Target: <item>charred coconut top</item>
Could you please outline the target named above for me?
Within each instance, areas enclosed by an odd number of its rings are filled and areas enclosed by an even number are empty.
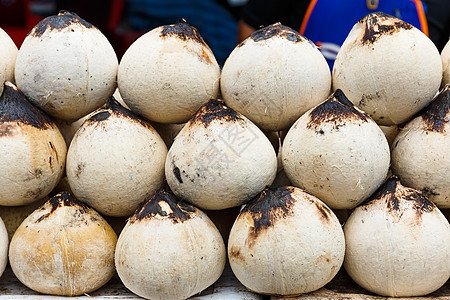
[[[201,106],[194,116],[192,117],[188,123],[189,125],[193,123],[200,123],[207,127],[213,120],[230,122],[236,122],[243,119],[236,111],[229,107],[225,105],[224,101],[220,99],[210,99],[208,102]]]
[[[332,95],[330,95],[326,101],[319,105],[310,112],[310,119],[307,125],[307,129],[316,129],[324,123],[334,123],[334,129],[338,129],[338,127],[344,125],[345,120],[351,119],[355,120],[359,120],[363,122],[367,122],[369,117],[367,114],[359,110],[352,104],[341,90],[337,89]]]
[[[394,17],[383,12],[375,12],[367,15],[360,19],[357,23],[365,24],[365,32],[362,38],[362,44],[366,44],[369,45],[375,43],[381,36],[386,35],[391,35],[402,30],[409,30],[413,28],[411,24]]]
[[[426,126],[425,130],[429,131],[433,131],[443,133],[445,129],[445,124],[449,122],[450,116],[450,84],[447,84],[441,92],[437,95],[433,101],[421,114],[422,119],[423,119]]]
[[[132,223],[147,219],[151,219],[158,215],[170,219],[174,223],[181,223],[191,218],[191,214],[196,212],[196,208],[193,206],[180,200],[172,194],[164,190],[158,190],[155,194],[151,199],[141,205],[130,219],[129,222]]]
[[[423,213],[431,212],[437,207],[420,192],[414,189],[402,186],[397,176],[393,175],[370,197],[363,203],[360,206],[365,209],[372,205],[378,201],[384,201],[386,206],[387,211],[400,217],[407,206],[404,204],[408,203],[416,211],[416,215],[420,218]]]
[[[86,204],[80,201],[75,198],[68,192],[63,191],[57,194],[48,200],[49,205],[50,204],[51,208],[50,212],[41,216],[37,219],[35,223],[38,223],[49,217],[51,215],[60,207],[72,207],[77,208],[80,214],[87,213],[91,208]],[[40,210],[45,210],[45,207],[41,207]],[[91,218],[95,218],[92,215]],[[96,220],[91,220],[94,221]]]
[[[175,24],[171,25],[167,25],[163,26],[160,36],[163,38],[172,36],[184,41],[188,40],[192,40],[204,46],[208,47],[201,36],[197,29],[189,24],[185,19],[181,18]]]
[[[5,82],[3,92],[0,97],[0,135],[8,135],[8,126],[1,126],[3,123],[10,122],[14,122],[23,123],[41,129],[50,129],[54,123],[50,118],[50,117],[37,107],[30,103],[25,96],[15,85],[10,82]]]
[[[93,25],[81,18],[75,13],[66,11],[60,11],[58,15],[49,16],[38,23],[32,30],[29,34],[35,37],[40,37],[47,31],[54,31],[52,30],[60,31],[71,26],[75,25],[87,28],[95,28]]]
[[[291,28],[283,25],[280,22],[264,27],[252,33],[249,37],[251,39],[255,42],[263,41],[275,37],[280,37],[292,42],[295,43],[302,41],[306,41],[307,39],[297,32]],[[241,43],[239,46],[243,45]]]
[[[103,121],[108,119],[112,114],[124,118],[140,123],[143,127],[150,127],[151,125],[146,121],[142,118],[134,113],[123,106],[112,96],[107,99],[106,104],[102,107],[98,109],[98,112],[93,113],[92,116],[87,119],[86,122],[94,123]]]

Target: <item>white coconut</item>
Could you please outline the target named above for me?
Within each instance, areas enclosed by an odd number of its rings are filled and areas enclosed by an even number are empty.
[[[186,200],[203,209],[223,209],[241,205],[248,201],[273,181],[276,175],[277,167],[277,160],[275,152],[269,140],[259,128],[245,117],[227,106],[220,100],[211,99],[208,103],[202,106],[176,137],[167,155],[165,170],[167,182],[171,189],[179,198]]]
[[[219,232],[207,215],[192,205],[180,201],[174,196],[164,191],[158,191],[152,198],[136,211],[134,215],[130,217],[118,240],[115,255],[115,260],[117,272],[124,285],[134,293],[148,299],[185,299],[202,291],[215,282],[223,272],[226,259],[226,252],[223,240]]]
[[[176,24],[158,27],[144,34],[127,49],[120,62],[118,73],[118,87],[125,103],[135,112],[152,121],[163,123],[179,123],[186,122],[197,111],[199,107],[211,98],[217,98],[219,93],[219,86],[220,68],[212,52],[200,35],[198,31],[184,20],[180,20]]]
[[[333,209],[351,209],[360,203],[374,192],[384,181],[388,172],[390,161],[389,145],[380,127],[365,113],[354,106],[341,91],[337,90],[327,100],[301,116],[291,128],[284,139],[282,149],[282,159],[285,172],[293,184],[316,196]]]
[[[17,47],[9,35],[0,27],[0,96],[3,91],[3,84],[7,81],[14,82],[14,70],[18,49]]]
[[[75,135],[70,145],[67,155],[66,173],[71,190],[77,199],[87,203],[101,213],[110,216],[129,216],[134,212],[139,204],[156,192],[164,184],[164,165],[167,152],[167,148],[160,136],[148,122],[123,107],[112,97],[108,99],[106,105],[95,112],[84,122]]]
[[[374,196],[353,211],[345,224],[344,229],[346,240],[346,252],[344,262],[344,266],[347,272],[355,282],[364,288],[374,293],[384,296],[399,297],[422,296],[430,293],[441,287],[450,278],[450,225],[438,208],[418,191],[401,185],[398,178],[393,177],[386,182]]]
[[[27,36],[18,52],[15,69],[16,84],[32,102],[54,117],[67,120],[76,120],[88,114],[105,103],[108,97],[113,94],[117,86],[116,81],[118,65],[118,61],[113,48],[105,36],[94,26],[73,13],[63,11],[56,15],[47,17],[36,25]]]
[[[420,190],[433,202],[440,208],[450,208],[450,106],[450,83],[437,95],[432,103],[419,115],[405,125],[402,129],[393,143],[392,154],[392,170],[394,174],[398,175],[402,182],[408,186]]]
[[[332,74],[332,84],[334,90],[341,89],[353,103],[366,112],[380,125],[391,125],[405,123],[416,113],[432,101],[440,86],[442,77],[442,64],[439,52],[433,42],[422,32],[408,23],[394,17],[381,12],[376,12],[367,15],[358,21],[353,27],[342,45],[334,63]]]
[[[66,146],[62,136],[54,122],[43,112],[28,102],[20,90],[10,82],[6,82],[0,100],[0,150],[2,157],[0,164],[1,171],[0,176],[0,205],[7,206],[15,206],[28,204],[47,195],[57,184],[61,178],[64,170],[66,155]]]
[[[446,84],[450,84],[450,38],[449,40],[444,47],[441,52],[441,56],[443,68],[443,74],[441,87],[442,86],[443,88]]]
[[[117,236],[114,231],[104,219],[96,211],[72,197],[69,193],[60,193],[53,197],[24,220],[15,233],[11,241],[9,251],[9,260],[14,275],[25,285],[31,289],[41,293],[48,294],[70,296],[80,295],[94,291],[104,285],[114,275],[114,253],[117,240]]]
[[[9,242],[8,233],[6,229],[5,225],[2,219],[0,217],[0,277],[1,277],[6,268],[8,261],[8,252]]]
[[[330,92],[331,84],[331,75],[329,67],[325,59],[316,46],[308,39],[286,26],[277,23],[258,30],[248,37],[232,51],[224,64],[220,81],[222,96],[226,104],[247,117],[261,128],[274,131],[286,129],[307,110],[326,99]]]
[[[232,228],[228,242],[228,255],[231,267],[238,280],[250,290],[263,294],[284,295],[291,296],[309,292],[319,289],[334,278],[343,263],[345,249],[344,233],[336,216],[322,201],[298,188],[289,186],[270,186],[243,207]]]

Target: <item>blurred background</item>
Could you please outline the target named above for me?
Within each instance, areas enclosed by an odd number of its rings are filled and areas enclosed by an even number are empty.
[[[48,16],[56,14],[62,9],[74,12],[100,29],[110,41],[120,59],[127,48],[142,34],[158,26],[172,24],[182,18],[197,28],[205,41],[211,48],[221,66],[239,41],[258,28],[272,24],[279,21],[284,25],[291,27],[309,38],[318,45],[325,57],[333,61],[340,45],[353,24],[365,14],[371,11],[381,10],[409,22],[428,34],[440,52],[448,40],[450,33],[450,0],[350,0],[346,1],[322,0],[154,0],[79,0],[75,1],[61,0],[0,0],[0,27],[5,30],[19,47],[27,34],[39,21]],[[324,43],[328,37],[337,39],[332,43]],[[420,12],[423,7],[425,12],[421,19]],[[327,44],[333,46],[326,49]],[[359,12],[357,6],[362,6]],[[311,28],[315,33],[310,33]]]

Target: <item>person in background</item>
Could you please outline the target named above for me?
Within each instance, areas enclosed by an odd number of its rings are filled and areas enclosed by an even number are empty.
[[[431,38],[440,52],[449,39],[450,31],[450,0],[430,0],[426,1],[414,0],[351,0],[346,1],[324,0],[249,0],[244,8],[238,24],[238,43],[257,29],[278,22],[297,31],[315,43],[319,48],[332,69],[334,60],[342,44],[355,23],[364,16],[372,12],[381,11],[403,20],[418,28]]]

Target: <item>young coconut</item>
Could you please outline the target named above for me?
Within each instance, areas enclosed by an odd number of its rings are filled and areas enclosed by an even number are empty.
[[[442,62],[443,66],[443,74],[441,87],[445,87],[445,85],[450,84],[450,38],[449,40],[446,44],[442,50],[441,55]]]
[[[0,277],[1,277],[6,268],[8,261],[8,252],[9,242],[8,233],[6,229],[5,225],[2,219],[0,217]]]
[[[77,120],[104,104],[108,97],[113,94],[117,86],[116,82],[118,62],[115,52],[108,40],[97,28],[74,13],[62,11],[57,15],[49,16],[37,24],[26,37],[18,52],[15,69],[16,84],[32,102],[54,117],[66,120]]]
[[[176,196],[193,204],[203,209],[219,210],[239,206],[248,201],[273,181],[276,175],[277,167],[277,158],[273,147],[268,139],[258,127],[241,114],[226,106],[222,100],[211,100],[202,106],[176,137],[168,153],[165,166],[165,173],[168,185]]]
[[[440,87],[442,76],[442,64],[439,52],[433,42],[422,32],[408,23],[394,17],[381,12],[375,12],[367,15],[358,21],[350,32],[339,51],[334,64],[332,75],[333,90],[341,89],[353,103],[366,112],[380,125],[394,125],[406,122],[416,113],[431,102]]]
[[[369,291],[383,296],[402,297],[422,296],[430,293],[440,288],[450,277],[450,227],[449,223],[437,207],[417,190],[402,186],[395,176],[389,179],[368,201],[357,207],[352,213],[345,224],[344,229],[346,240],[346,252],[344,262],[344,266],[347,272],[356,283]]]
[[[227,105],[244,115],[261,128],[272,131],[286,129],[307,110],[321,102],[329,95],[331,84],[331,74],[327,62],[316,46],[311,41],[289,27],[277,23],[258,30],[248,37],[234,49],[224,64],[220,81],[222,95]]]
[[[190,119],[200,106],[212,98],[217,98],[219,93],[219,86],[220,68],[212,52],[200,35],[197,29],[188,24],[185,20],[181,19],[176,24],[158,27],[148,32],[135,41],[126,51],[121,60],[118,72],[118,86],[124,101],[135,113],[139,114],[152,121],[163,123],[182,123]]]
[[[408,186],[422,191],[428,199],[435,203],[439,208],[450,208],[450,106],[450,84],[448,84],[435,98],[431,104],[422,112],[404,126],[393,143],[392,154],[392,170],[394,174],[398,175],[402,182]]]
[[[3,91],[3,84],[7,81],[14,82],[14,70],[18,49],[17,47],[9,35],[0,27],[0,96]]]
[[[114,231],[98,212],[72,197],[69,193],[63,192],[53,197],[24,220],[15,233],[10,244],[9,259],[12,270],[16,277],[25,285],[31,289],[41,293],[66,296],[74,296],[92,292],[105,284],[114,275],[114,253],[117,240],[117,236]]]
[[[187,203],[181,202],[174,196],[165,191],[160,190],[131,216],[118,239],[115,256],[115,260],[117,272],[124,285],[134,293],[148,299],[185,299],[204,290],[218,279],[224,270],[226,258],[226,252],[223,240],[218,230],[204,212]]]
[[[292,296],[317,290],[329,282],[336,275],[342,264],[344,258],[345,246],[344,234],[338,219],[334,214],[322,201],[298,188],[290,186],[269,186],[256,197],[245,205],[232,227],[228,243],[228,256],[233,272],[241,283],[249,289],[258,293],[265,294]]]
[[[390,159],[389,145],[384,134],[378,125],[365,113],[354,106],[346,97],[342,91],[337,90],[324,102],[310,110],[299,118],[286,135],[282,148],[282,157],[284,169],[288,177],[294,185],[302,188],[320,199],[333,209],[350,209],[356,206],[369,196],[382,184],[386,177],[389,169]]]
[[[104,215],[113,216],[129,216],[134,212],[139,204],[152,195],[164,185],[164,165],[167,152],[167,147],[159,135],[148,122],[121,106],[114,98],[110,97],[105,106],[92,113],[79,129],[72,140],[67,155],[66,171],[69,184],[76,198],[88,204]]]
[[[30,103],[19,89],[10,82],[5,82],[3,92],[0,98],[0,148],[2,152],[2,157],[0,164],[2,171],[0,175],[0,206],[16,206],[28,204],[47,195],[57,184],[63,175],[67,150],[64,139],[53,121],[42,111]]]

